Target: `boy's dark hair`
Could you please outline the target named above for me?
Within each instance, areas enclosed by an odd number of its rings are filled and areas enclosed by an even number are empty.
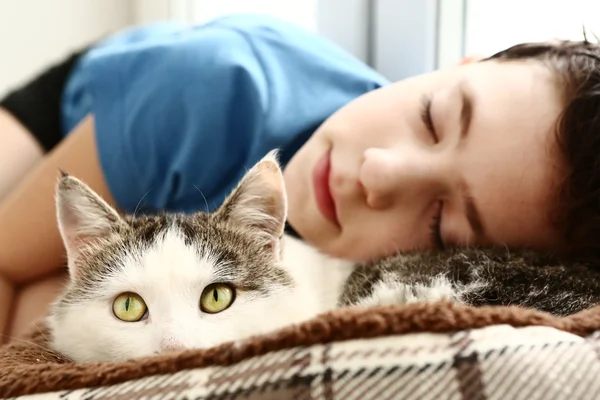
[[[564,107],[556,126],[556,135],[559,151],[566,161],[567,173],[558,193],[557,208],[554,221],[564,233],[570,253],[577,256],[600,258],[600,44],[589,42],[584,32],[584,41],[565,41],[545,43],[531,43],[516,45],[491,56],[486,60],[539,60],[552,71],[562,92]]]

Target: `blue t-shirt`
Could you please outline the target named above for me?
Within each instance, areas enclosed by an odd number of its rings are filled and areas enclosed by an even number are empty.
[[[71,75],[63,97],[64,132],[68,132],[90,112],[94,114],[99,158],[111,192],[122,209],[131,212],[140,207],[147,212],[161,210],[189,212],[216,208],[248,169],[272,149],[279,148],[282,164],[286,163],[326,118],[351,100],[388,82],[378,73],[324,38],[270,17],[253,15],[234,15],[194,27],[173,23],[156,24],[128,30],[104,40],[82,58]]]

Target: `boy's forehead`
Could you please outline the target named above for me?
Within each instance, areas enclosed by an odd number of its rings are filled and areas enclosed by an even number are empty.
[[[498,95],[505,98],[507,94],[514,99],[519,98],[529,102],[531,97],[539,100],[539,96],[550,95],[547,100],[558,100],[560,93],[556,78],[550,69],[540,62],[535,60],[486,60],[457,68],[458,75],[453,79],[457,80],[464,79],[471,86],[487,95]]]
[[[506,129],[524,131],[547,140],[549,134],[555,131],[557,119],[561,112],[564,105],[557,81],[553,76],[550,70],[541,63],[536,61],[494,61],[490,60],[477,63],[465,68],[454,80],[453,84],[468,87],[472,99],[475,117],[483,124],[486,129]]]

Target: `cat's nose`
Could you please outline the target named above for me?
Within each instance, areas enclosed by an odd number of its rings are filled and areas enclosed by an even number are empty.
[[[181,345],[171,344],[167,345],[161,346],[161,353],[164,352],[168,352],[172,351],[183,350],[185,347]]]
[[[181,341],[176,338],[172,336],[167,336],[162,339],[160,343],[159,350],[161,353],[164,352],[181,350],[186,349],[184,345]]]

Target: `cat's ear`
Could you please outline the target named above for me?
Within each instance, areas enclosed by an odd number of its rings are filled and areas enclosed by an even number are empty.
[[[223,204],[216,212],[215,216],[237,224],[256,229],[267,235],[271,240],[278,240],[283,235],[287,213],[287,201],[283,174],[278,161],[276,151],[271,151],[260,161],[249,170]]]
[[[57,185],[56,194],[57,222],[69,260],[69,271],[72,277],[76,276],[75,265],[72,261],[78,256],[83,246],[87,245],[121,227],[126,227],[126,223],[116,210],[109,205],[89,187],[80,180],[61,171],[61,176]]]

